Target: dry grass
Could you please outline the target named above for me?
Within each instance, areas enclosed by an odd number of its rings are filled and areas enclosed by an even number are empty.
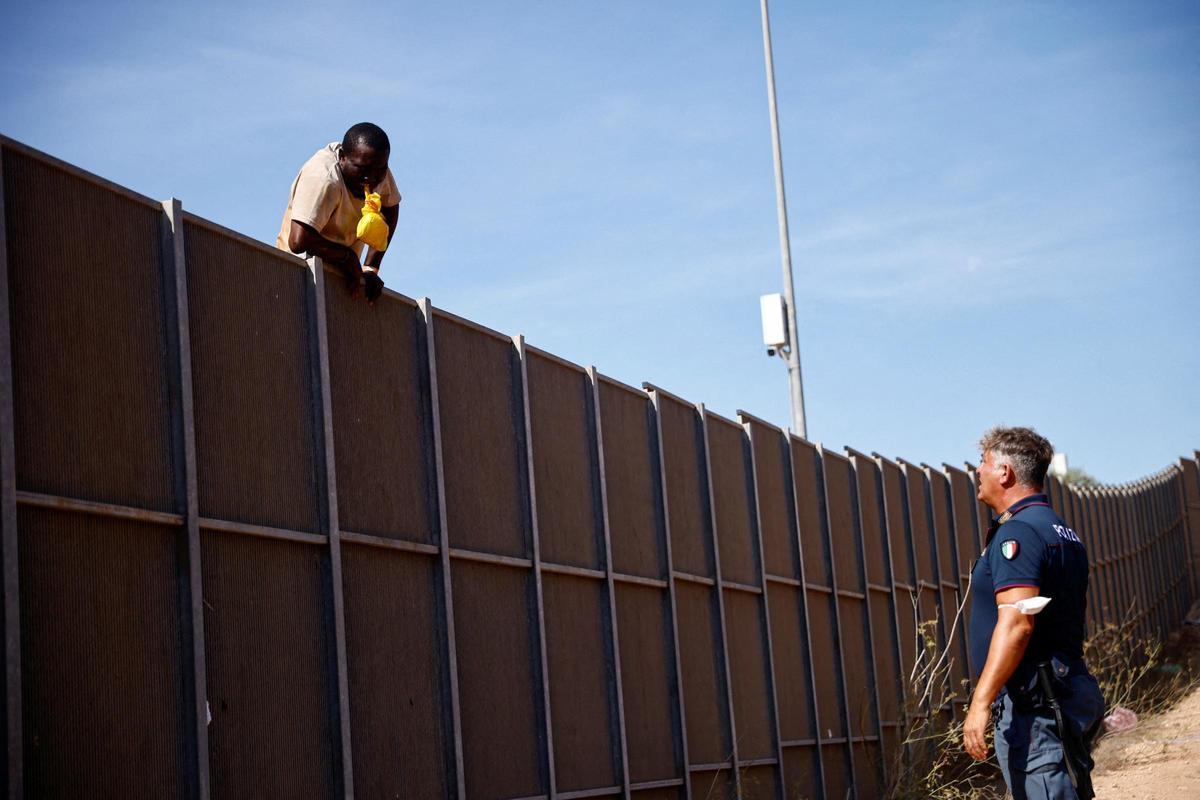
[[[906,711],[906,738],[888,775],[893,776],[886,795],[891,800],[914,800],[931,797],[935,800],[1000,800],[1007,795],[994,751],[988,761],[978,763],[962,750],[962,715],[969,688],[951,686],[952,646],[962,609],[960,605],[946,647],[939,652],[936,619],[917,622],[917,660],[908,679]],[[1099,683],[1110,710],[1118,706],[1130,707],[1143,718],[1171,709],[1200,684],[1200,647],[1188,647],[1178,631],[1166,640],[1139,638],[1132,623],[1107,625],[1085,642],[1085,660]],[[1124,618],[1133,619],[1134,608]]]

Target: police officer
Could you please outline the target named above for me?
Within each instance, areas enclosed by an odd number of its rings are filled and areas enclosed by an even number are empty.
[[[986,734],[989,722],[996,716],[995,745],[999,763],[1014,800],[1091,799],[1089,746],[1103,716],[1104,702],[1097,684],[1083,663],[1088,567],[1086,550],[1078,535],[1052,510],[1042,486],[1053,452],[1051,443],[1031,429],[996,427],[980,440],[981,462],[978,469],[978,498],[995,512],[984,550],[972,569],[969,637],[975,687],[964,725],[964,749],[980,761],[988,757]],[[1029,604],[1013,605],[1039,596],[1051,599],[1035,617]]]

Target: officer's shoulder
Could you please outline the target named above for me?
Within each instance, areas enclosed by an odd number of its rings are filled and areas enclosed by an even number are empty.
[[[1044,527],[1037,520],[1012,518],[1001,525],[996,534],[996,540],[1017,538],[1026,539],[1040,539],[1039,528]]]

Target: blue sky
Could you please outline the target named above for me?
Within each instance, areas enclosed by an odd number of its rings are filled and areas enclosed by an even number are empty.
[[[0,132],[153,197],[179,196],[185,208],[261,240],[273,241],[296,169],[311,153],[363,118],[381,123],[393,141],[392,168],[406,200],[383,274],[391,286],[628,382],[651,381],[728,416],[741,408],[783,425],[788,423],[787,374],[760,344],[757,295],[780,290],[779,250],[759,14],[757,2],[560,2],[347,4],[259,3],[42,3],[9,8],[0,35]],[[1107,482],[1134,480],[1200,447],[1200,3],[777,3],[772,20],[810,439],[935,464],[973,459],[978,435],[992,423],[1033,424],[1081,466]]]

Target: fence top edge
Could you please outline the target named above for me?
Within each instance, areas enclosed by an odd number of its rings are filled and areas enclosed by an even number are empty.
[[[524,346],[525,352],[537,356],[573,371],[578,372],[586,376],[588,372],[587,367],[530,344],[527,341]]]
[[[653,393],[665,398],[672,400],[689,408],[695,410],[696,404],[689,401],[684,398],[650,382],[643,382],[642,387],[645,391]]]
[[[744,429],[741,423],[736,420],[713,411],[705,407],[704,411],[705,417],[712,421],[732,427],[744,433]]]
[[[779,434],[784,432],[783,428],[762,418],[742,409],[735,409],[735,415],[742,425],[757,425],[761,427],[766,427]]]
[[[162,205],[161,201],[142,194],[33,147],[0,133],[0,148],[16,152],[52,168],[57,169],[81,180],[117,194],[162,213]]]
[[[622,390],[626,392],[637,396],[641,399],[649,402],[649,398],[645,390],[600,372],[596,370],[596,377],[599,382],[606,383],[616,389]]]
[[[184,207],[182,216],[183,221],[248,246],[266,255],[273,257],[290,266],[308,269],[308,263],[300,256],[280,250],[272,245],[263,242],[189,211]]]
[[[432,315],[434,319],[441,318],[445,321],[460,325],[474,331],[502,341],[515,347],[514,337],[441,308],[431,303]]]

